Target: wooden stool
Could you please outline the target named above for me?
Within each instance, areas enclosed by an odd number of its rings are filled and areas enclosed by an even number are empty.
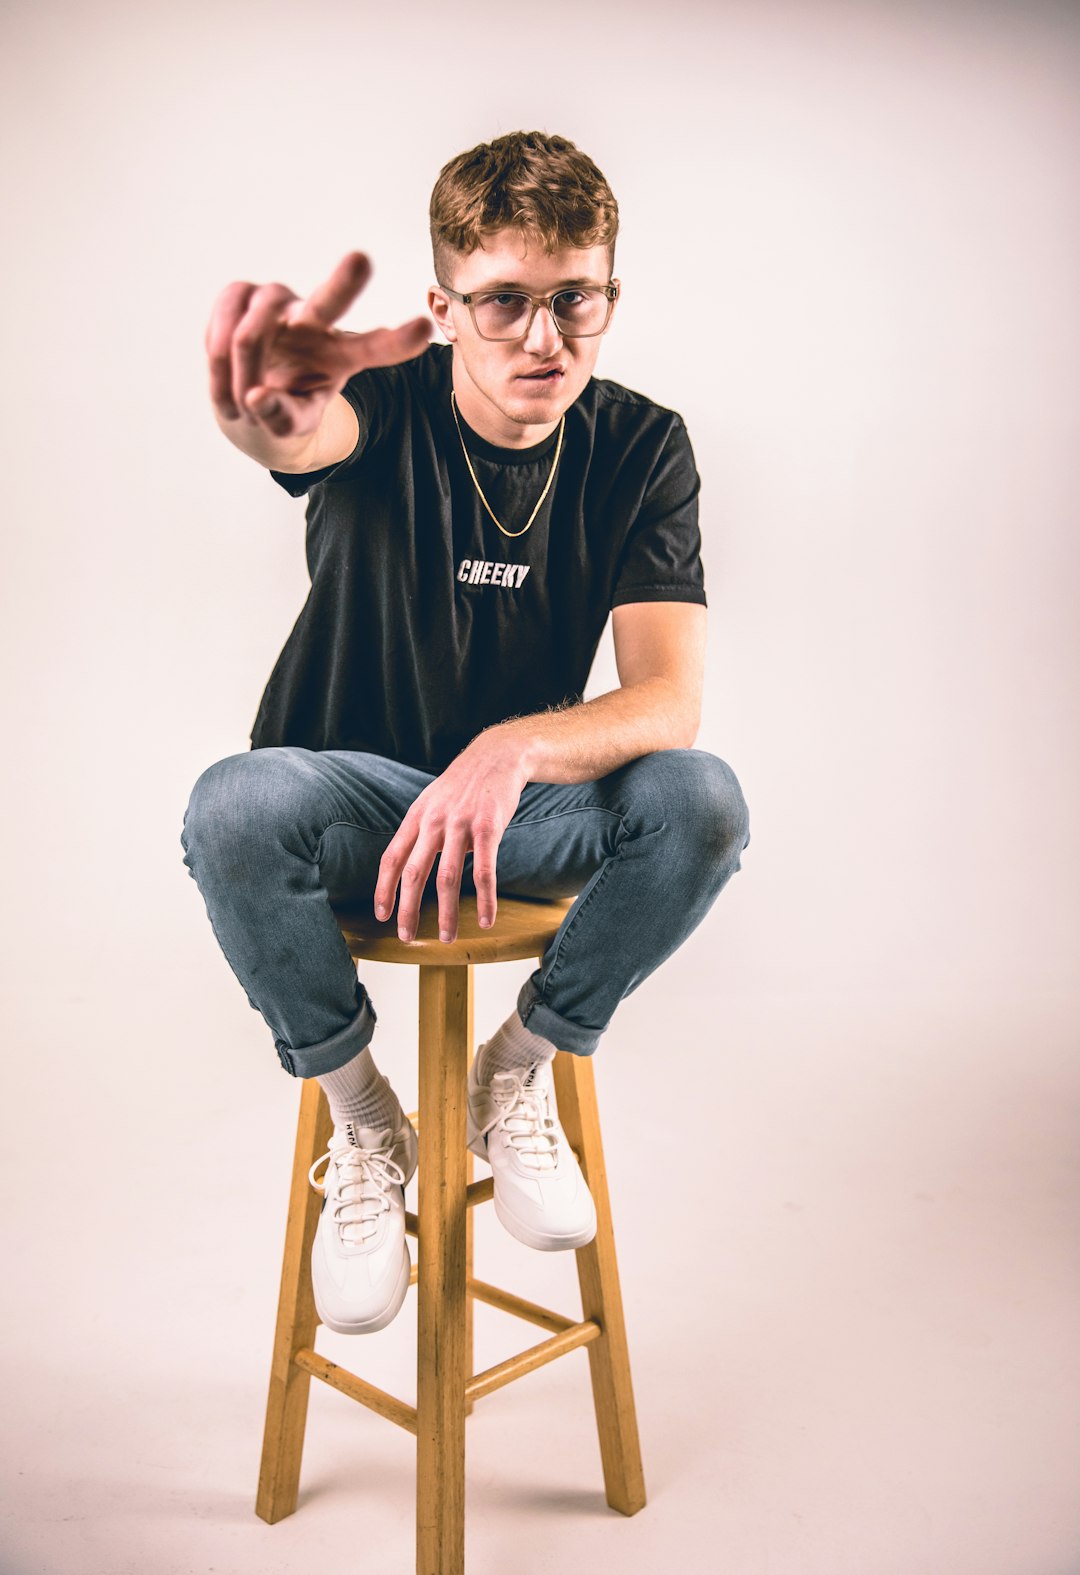
[[[473,1157],[465,1143],[466,1076],[473,1043],[473,965],[542,956],[571,904],[500,898],[494,929],[480,930],[474,901],[462,900],[457,941],[439,942],[436,905],[422,907],[416,938],[406,943],[367,913],[338,907],[336,914],[353,958],[419,965],[419,1103],[418,1214],[406,1213],[406,1227],[419,1243],[410,1283],[418,1284],[417,1405],[410,1405],[321,1356],[314,1348],[317,1325],[309,1259],[322,1200],[308,1182],[308,1169],[327,1147],[333,1124],[318,1080],[303,1080],[256,1511],[268,1523],[279,1521],[296,1508],[310,1378],[317,1377],[417,1435],[417,1575],[464,1575],[465,1418],[477,1399],[576,1347],[587,1344],[607,1503],[627,1516],[644,1507],[645,1491],[591,1058],[558,1051],[553,1067],[559,1116],[569,1143],[577,1154],[597,1208],[595,1240],[576,1252],[583,1313],[579,1322],[474,1278],[471,1207],[493,1197],[493,1178],[472,1181]],[[551,1332],[548,1338],[483,1372],[473,1373],[473,1298],[513,1313]]]

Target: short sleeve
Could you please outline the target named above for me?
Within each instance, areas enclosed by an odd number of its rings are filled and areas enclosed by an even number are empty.
[[[380,380],[373,376],[373,369],[357,374],[348,379],[341,391],[343,397],[349,402],[357,416],[359,430],[356,444],[350,455],[333,465],[308,472],[279,472],[271,469],[269,475],[293,497],[304,496],[315,484],[340,480],[354,469],[359,461],[381,438],[386,425],[385,416],[386,405]]]
[[[628,533],[616,575],[612,606],[641,601],[683,601],[706,605],[698,514],[700,480],[687,431],[681,417],[674,413],[670,432],[646,487],[641,507]]]

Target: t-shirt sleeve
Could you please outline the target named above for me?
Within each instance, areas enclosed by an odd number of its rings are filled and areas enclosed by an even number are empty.
[[[343,397],[349,402],[357,416],[359,431],[356,444],[350,455],[333,465],[308,472],[281,472],[270,469],[269,475],[293,497],[303,496],[317,483],[336,481],[346,476],[381,437],[385,424],[385,401],[379,397],[382,391],[378,380],[369,372],[353,375],[340,390]]]
[[[698,519],[699,477],[689,437],[682,419],[675,414],[666,443],[647,484],[641,507],[628,533],[616,575],[612,606],[641,601],[685,601],[707,606]]]

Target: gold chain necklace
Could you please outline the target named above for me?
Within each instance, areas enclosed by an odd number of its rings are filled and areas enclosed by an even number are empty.
[[[451,389],[450,401],[467,466],[477,491],[487,511],[501,532],[508,537],[515,538],[525,533],[531,526],[550,489],[561,452],[565,422],[565,412],[560,421],[558,439],[553,463],[544,489],[526,525],[520,531],[509,531],[502,524],[492,510],[479,484],[466,448],[457,412],[455,394]]]

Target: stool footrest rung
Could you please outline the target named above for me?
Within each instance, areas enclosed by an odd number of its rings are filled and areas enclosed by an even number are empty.
[[[464,1400],[475,1400],[599,1337],[602,1330],[594,1319],[575,1323],[534,1306],[531,1312],[560,1323],[559,1333],[475,1375],[465,1382]],[[293,1361],[298,1367],[415,1435],[417,1431],[417,1408],[368,1382],[310,1348],[302,1348],[294,1354]],[[494,1287],[482,1286],[500,1298],[521,1301]]]
[[[475,1400],[576,1348],[598,1338],[602,1332],[599,1324],[591,1319],[574,1325],[512,1357],[478,1374],[465,1382],[465,1396],[467,1400]]]
[[[577,1320],[563,1315],[526,1300],[506,1290],[471,1277],[467,1281],[466,1292],[478,1300],[515,1315],[557,1333],[579,1326]]]
[[[369,1383],[310,1348],[302,1348],[294,1354],[293,1361],[297,1366],[351,1398],[360,1402],[384,1417],[396,1423],[415,1435],[417,1431],[417,1409],[397,1397]]]
[[[475,1299],[548,1329],[556,1334],[578,1326],[577,1320],[531,1302],[504,1289],[474,1278],[468,1278],[466,1282],[466,1292]],[[416,1285],[418,1278],[418,1264],[414,1262],[411,1269],[409,1286]]]

